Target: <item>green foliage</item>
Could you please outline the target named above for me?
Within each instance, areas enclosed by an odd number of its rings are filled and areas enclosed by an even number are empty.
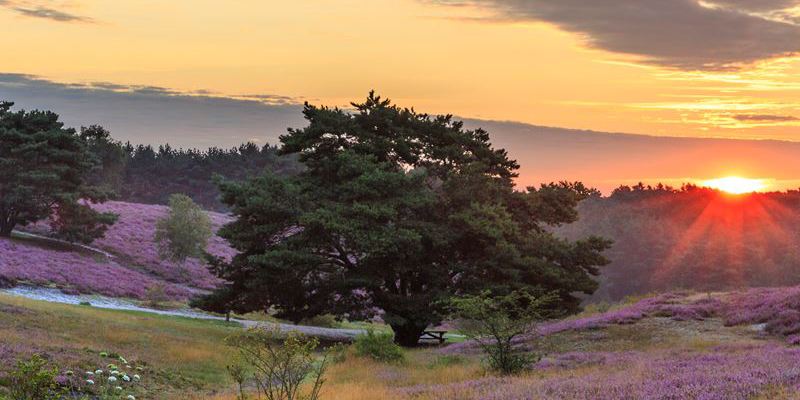
[[[320,327],[331,328],[336,328],[340,326],[340,322],[336,320],[336,317],[330,314],[325,314],[321,315],[315,316],[305,319],[300,322],[300,325]]]
[[[403,349],[395,343],[391,334],[387,334],[377,333],[372,330],[368,330],[365,334],[357,336],[354,342],[356,354],[363,357],[368,357],[381,362],[394,363],[404,362],[405,356]]]
[[[74,201],[58,204],[55,208],[55,212],[50,221],[50,225],[55,237],[72,242],[90,243],[95,239],[103,236],[110,225],[116,223],[118,215],[111,213],[104,213],[98,212],[87,205]]]
[[[515,337],[532,332],[536,323],[552,315],[548,310],[558,296],[552,293],[536,297],[524,291],[515,291],[503,296],[492,296],[487,290],[478,295],[470,295],[452,299],[450,303],[453,317],[458,321],[460,330],[479,344],[486,355],[490,368],[503,374],[511,374],[520,372],[538,359],[538,354],[520,352],[515,349],[513,343]]]
[[[502,294],[517,289],[542,289],[559,293],[560,301],[553,306],[575,312],[580,304],[576,292],[592,293],[598,285],[592,277],[607,260],[600,254],[610,243],[596,237],[570,242],[554,236],[548,227],[573,222],[577,217],[576,204],[595,193],[581,184],[563,182],[517,192],[513,180],[519,167],[502,149],[492,148],[487,131],[463,129],[463,124],[447,116],[434,117],[398,107],[371,93],[364,103],[354,104],[355,112],[305,105],[304,114],[310,125],[281,136],[281,154],[296,156],[307,168],[297,176],[283,177],[271,173],[243,182],[219,181],[222,200],[238,218],[219,231],[240,253],[230,262],[222,260],[212,263],[212,271],[231,284],[228,289],[237,295],[232,303],[236,312],[275,309],[277,317],[297,321],[328,313],[351,320],[366,319],[382,309],[382,319],[393,328],[395,341],[404,346],[416,345],[421,334],[429,325],[439,323],[446,311],[441,303],[454,295],[476,293],[487,288]]]
[[[234,307],[237,298],[237,294],[233,290],[230,285],[223,284],[216,290],[207,294],[195,297],[190,302],[190,307],[201,309],[207,311],[221,314],[225,314],[229,317],[231,312]],[[212,266],[215,265],[216,260],[213,256],[207,255],[207,259]]]
[[[348,352],[349,346],[343,343],[335,343],[327,349],[333,363],[338,364],[346,361]]]
[[[185,193],[204,208],[223,211],[227,209],[219,200],[220,193],[212,180],[213,175],[220,175],[232,180],[245,180],[267,171],[284,176],[296,175],[302,168],[294,156],[279,156],[277,148],[269,145],[260,146],[249,142],[230,149],[212,147],[205,150],[193,149],[175,149],[167,144],[154,148],[149,145],[133,146],[127,143],[122,149],[126,155],[119,192],[120,198],[127,201],[154,204],[166,204],[170,195],[174,193]]]
[[[317,363],[315,352],[319,343],[315,338],[308,338],[297,332],[290,332],[283,337],[279,330],[266,330],[262,328],[254,328],[229,337],[225,342],[238,351],[244,365],[228,369],[236,374],[235,378],[244,383],[249,373],[260,394],[268,400],[318,400],[321,388],[325,381],[323,377],[327,366],[327,356]],[[307,378],[311,379],[311,388],[307,391],[301,390],[301,385]]]
[[[17,362],[16,367],[10,374],[10,400],[53,400],[60,399],[63,392],[59,387],[55,379],[59,371],[55,368],[49,368],[47,360],[38,355],[34,355],[28,360],[21,360]]]
[[[128,161],[128,155],[121,143],[111,138],[111,133],[101,126],[95,125],[87,127],[82,127],[79,134],[86,144],[89,152],[96,158],[97,162],[92,170],[86,178],[88,183],[118,194],[123,187],[123,177]]]
[[[242,363],[228,365],[226,368],[231,378],[237,385],[237,400],[244,400],[247,398],[245,388],[246,384],[248,380],[249,372],[247,368]]]
[[[10,111],[13,103],[0,101],[0,236],[9,236],[16,225],[22,225],[53,217],[55,232],[67,239],[88,242],[103,234],[105,227],[115,221],[114,215],[92,212],[81,200],[98,202],[107,200],[109,193],[88,183],[86,179],[98,162],[89,149],[86,141],[72,129],[64,128],[57,114],[47,111]]]
[[[175,194],[170,197],[170,208],[168,216],[158,221],[155,236],[155,240],[159,247],[159,253],[162,258],[177,261],[183,261],[189,257],[203,257],[208,239],[213,235],[210,219],[203,209],[198,206],[191,198],[182,194]]]

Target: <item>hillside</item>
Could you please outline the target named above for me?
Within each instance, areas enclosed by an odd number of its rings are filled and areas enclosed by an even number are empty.
[[[119,215],[119,220],[106,233],[104,237],[95,241],[91,246],[112,254],[110,258],[103,255],[26,239],[0,239],[0,279],[12,282],[19,282],[40,285],[55,285],[63,290],[84,293],[95,293],[117,297],[144,298],[148,289],[156,285],[164,285],[167,295],[174,300],[185,300],[199,290],[207,290],[215,287],[218,281],[199,260],[190,259],[182,263],[160,260],[153,237],[157,220],[167,214],[168,208],[164,206],[114,202],[92,206],[101,211],[113,212]],[[223,239],[214,235],[208,244],[208,251],[218,256],[231,257],[234,252]],[[230,219],[223,214],[208,212],[215,230]],[[27,232],[46,234],[46,223],[22,228]]]
[[[590,198],[578,206],[580,217],[576,223],[561,227],[556,231],[570,239],[599,235],[615,241],[612,247],[605,253],[612,263],[602,268],[601,286],[591,300],[618,301],[626,296],[668,291],[680,288],[702,291],[720,291],[762,286],[791,286],[800,284],[800,229],[800,192],[795,191],[734,196],[699,188],[675,189],[644,188],[624,188],[607,197]]]
[[[351,350],[330,368],[323,399],[344,400],[387,399],[391,400],[476,399],[595,399],[600,398],[649,399],[797,399],[800,370],[796,367],[800,357],[793,335],[800,332],[800,287],[706,294],[672,293],[616,305],[602,312],[594,310],[567,320],[542,325],[539,335],[517,343],[543,357],[525,374],[506,378],[492,377],[482,369],[477,352],[469,343],[409,350],[404,364],[386,364],[356,356]],[[161,398],[233,400],[236,396],[224,370],[232,355],[220,343],[237,328],[221,323],[38,302],[0,294],[0,382],[11,360],[35,352],[43,354],[62,369],[80,370],[105,361],[97,355],[102,351],[116,353],[147,367],[147,377],[140,388]]]

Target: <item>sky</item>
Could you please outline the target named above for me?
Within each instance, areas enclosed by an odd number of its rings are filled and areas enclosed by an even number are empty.
[[[0,55],[0,98],[16,101],[21,108],[53,108],[74,126],[101,122],[119,138],[137,143],[171,143],[184,147],[229,146],[245,140],[272,142],[287,128],[303,126],[299,110],[303,102],[345,107],[372,89],[398,103],[424,112],[453,114],[490,129],[497,144],[505,144],[523,166],[523,184],[586,176],[598,182],[706,179],[732,173],[773,180],[775,188],[793,185],[795,177],[773,161],[796,149],[800,131],[800,0],[285,0],[174,0],[0,0]],[[612,153],[631,154],[643,139],[654,154],[670,154],[653,169],[647,162],[622,170]],[[685,146],[701,146],[696,160],[674,154],[664,137],[685,138]],[[576,135],[615,144],[599,155],[574,143]],[[647,135],[636,137],[571,132],[547,127]],[[726,150],[733,143],[748,150]]]

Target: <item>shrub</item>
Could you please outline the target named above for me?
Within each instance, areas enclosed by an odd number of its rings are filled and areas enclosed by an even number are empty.
[[[237,385],[237,400],[246,400],[245,390],[245,386],[248,379],[249,372],[245,366],[240,363],[238,364],[231,364],[226,367],[228,373],[231,378]]]
[[[163,303],[169,300],[169,298],[166,293],[166,289],[163,283],[155,283],[148,288],[145,294],[145,300],[147,305],[153,308],[157,308],[161,307]]]
[[[327,354],[320,362],[316,362],[315,351],[319,343],[316,339],[307,337],[297,332],[290,332],[282,339],[279,330],[266,330],[259,328],[254,328],[227,338],[225,343],[237,349],[245,366],[229,368],[230,373],[243,384],[250,373],[258,390],[268,400],[318,400],[320,391],[324,381],[323,376],[327,367]],[[307,395],[299,389],[306,378],[311,378],[311,388]]]
[[[349,347],[343,343],[335,343],[334,345],[330,346],[327,350],[330,355],[332,360],[334,364],[338,364],[342,363],[347,360],[347,355]]]
[[[329,314],[322,314],[324,315],[319,315],[309,318],[303,319],[300,323],[300,325],[320,327],[331,328],[335,328],[339,326],[339,323],[333,315]]]
[[[18,361],[16,367],[10,374],[10,400],[53,400],[61,398],[62,391],[56,381],[56,377],[59,371],[55,368],[49,368],[47,360],[38,355],[33,355],[30,359]]]
[[[518,351],[513,344],[516,337],[533,331],[536,323],[547,316],[546,308],[556,299],[556,295],[552,294],[536,297],[526,292],[518,291],[502,296],[492,296],[489,292],[457,298],[451,300],[452,316],[458,321],[461,331],[476,342],[487,356],[487,361],[490,368],[503,374],[511,374],[520,372],[539,359],[537,354]]]
[[[186,195],[174,194],[169,199],[170,207],[169,214],[166,218],[159,220],[156,227],[155,240],[157,244],[160,256],[164,259],[169,259],[173,261],[185,261],[188,257],[198,258],[202,256],[208,241],[212,237],[211,221],[206,213]]]
[[[377,333],[372,330],[368,330],[366,334],[357,336],[354,343],[356,352],[359,356],[368,357],[381,362],[396,363],[402,362],[405,358],[404,353],[401,347],[395,343],[391,334],[387,334]]]

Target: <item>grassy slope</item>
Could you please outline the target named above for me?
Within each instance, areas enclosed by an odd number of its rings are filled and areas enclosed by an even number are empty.
[[[94,365],[95,354],[101,351],[116,352],[131,360],[141,360],[152,366],[157,371],[166,393],[173,388],[191,392],[194,387],[213,387],[223,385],[227,378],[222,373],[225,364],[230,361],[230,354],[219,349],[224,337],[239,329],[238,325],[227,325],[222,322],[193,320],[185,318],[164,317],[133,312],[115,311],[34,301],[0,294],[0,354],[3,346],[17,355],[34,353],[46,354],[66,369],[84,370],[88,366]],[[8,360],[2,360],[7,365]]]
[[[719,346],[726,346],[725,354],[761,353],[760,346],[768,345],[778,349],[788,349],[780,339],[762,337],[746,326],[724,327],[719,319],[676,321],[666,318],[645,318],[633,324],[613,325],[600,329],[565,331],[545,337],[537,346],[548,354],[545,360],[560,360],[562,356],[573,353],[618,355],[637,354],[632,361],[610,361],[606,364],[570,364],[554,368],[542,368],[521,377],[495,381],[482,370],[477,356],[469,352],[460,355],[457,363],[441,364],[443,354],[438,348],[411,351],[404,365],[387,365],[351,356],[344,362],[330,367],[323,400],[409,399],[409,391],[418,399],[460,398],[465,399],[491,398],[486,393],[516,393],[520,390],[537,391],[548,387],[563,388],[561,382],[575,380],[580,385],[589,385],[593,382],[621,381],[632,382],[647,381],[649,370],[661,364],[652,364],[648,357],[671,359],[720,354]],[[18,353],[38,352],[47,354],[65,368],[78,368],[99,351],[111,351],[149,364],[156,373],[159,398],[234,400],[224,370],[232,355],[222,344],[223,338],[239,329],[222,323],[45,303],[0,295],[0,362],[4,347]],[[791,388],[779,383],[757,386],[755,398],[792,398]],[[712,367],[713,372],[738,367],[729,363]]]

